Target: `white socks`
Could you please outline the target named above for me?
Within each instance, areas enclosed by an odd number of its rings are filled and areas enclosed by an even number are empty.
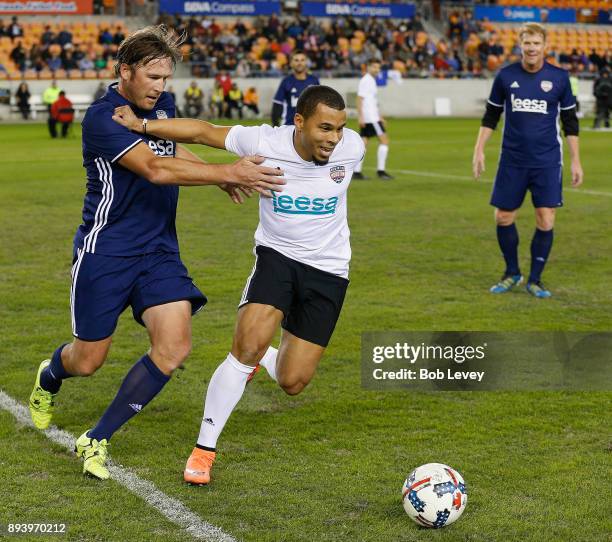
[[[377,152],[377,171],[385,171],[386,162],[388,151],[388,145],[379,144]]]
[[[225,360],[219,365],[213,374],[207,390],[203,418],[197,443],[208,448],[216,448],[217,441],[230,415],[242,396],[249,376],[256,368],[240,363],[230,352]],[[278,350],[270,345],[260,362],[273,380],[277,381],[276,372],[276,361]]]
[[[249,376],[255,368],[240,363],[230,352],[225,360],[220,364],[214,373],[208,386],[204,410],[204,414],[197,443],[208,448],[215,448],[217,440],[225,425],[230,415],[242,396]]]
[[[359,173],[362,171],[363,163],[363,158],[356,166],[354,169],[354,172]]]
[[[270,377],[276,382],[278,382],[276,371],[276,362],[278,351],[275,347],[270,346],[259,363],[262,366],[266,369]]]

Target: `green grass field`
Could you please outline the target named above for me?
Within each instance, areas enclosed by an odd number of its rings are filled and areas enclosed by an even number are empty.
[[[194,322],[194,348],[186,369],[170,382],[160,396],[112,438],[111,457],[177,499],[202,518],[244,541],[597,541],[610,540],[610,393],[528,392],[418,393],[365,391],[360,384],[360,336],[366,330],[553,330],[608,331],[612,329],[610,277],[612,272],[612,134],[587,132],[580,135],[585,179],[584,191],[565,190],[565,207],[558,214],[553,251],[544,278],[555,297],[536,301],[522,290],[498,297],[486,292],[503,270],[488,200],[499,144],[499,132],[490,143],[485,181],[469,180],[471,156],[478,120],[391,120],[389,169],[396,177],[395,182],[353,182],[348,200],[353,252],[351,284],[336,333],[312,384],[299,397],[286,397],[262,371],[249,387],[220,440],[213,485],[200,489],[182,484],[182,470],[198,432],[206,383],[231,346],[236,304],[253,263],[252,239],[257,220],[257,201],[237,207],[215,187],[182,189],[178,226],[184,262],[210,302]],[[0,160],[0,389],[26,405],[38,363],[70,336],[69,293],[72,237],[80,219],[84,185],[79,127],[68,141],[49,140],[44,125],[0,125],[3,150]],[[115,482],[100,483],[83,477],[77,459],[31,428],[17,423],[9,413],[0,409],[0,522],[67,522],[66,540],[187,540],[189,535]],[[124,374],[148,347],[147,334],[126,313],[121,319],[108,362],[94,377],[65,381],[53,423],[76,436],[95,423],[115,393]],[[447,462],[462,473],[469,487],[468,507],[459,522],[438,532],[420,529],[404,514],[399,491],[407,473],[426,462]],[[534,223],[530,205],[526,205],[519,219],[521,263],[525,271]],[[232,159],[226,152],[200,148],[194,150],[211,162]],[[375,144],[370,145],[365,172],[374,174]]]

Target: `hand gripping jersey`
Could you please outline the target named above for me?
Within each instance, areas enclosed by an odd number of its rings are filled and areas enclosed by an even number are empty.
[[[227,150],[240,156],[259,155],[266,158],[263,165],[283,169],[285,182],[282,192],[274,192],[272,198],[260,197],[259,210],[260,221],[255,234],[255,244],[267,246],[292,259],[330,273],[347,278],[351,253],[349,238],[350,234],[347,221],[347,191],[355,167],[363,157],[365,150],[361,137],[352,130],[345,128],[343,137],[334,150],[327,164],[321,165],[305,161],[298,155],[293,143],[294,126],[284,126],[273,128],[268,125],[255,127],[234,126],[228,133],[225,144]]]
[[[88,252],[112,256],[132,256],[157,252],[179,253],[175,224],[175,219],[179,191],[178,186],[155,184],[120,165],[118,160],[142,141],[156,154],[162,157],[174,157],[176,146],[174,142],[135,133],[113,121],[112,116],[116,106],[131,105],[137,116],[152,119],[171,118],[175,116],[175,106],[170,94],[163,92],[152,111],[139,110],[117,92],[117,86],[113,83],[102,98],[94,102],[88,109],[82,123],[82,140],[83,162],[87,176],[87,188],[83,210],[83,223],[79,226],[74,239],[75,248]]]
[[[527,72],[519,62],[501,69],[495,79],[488,102],[495,107],[504,108],[505,116],[500,164],[525,168],[545,168],[562,166],[562,143],[558,120],[560,111],[574,108],[577,104],[572,93],[568,72],[547,63],[536,73]]]

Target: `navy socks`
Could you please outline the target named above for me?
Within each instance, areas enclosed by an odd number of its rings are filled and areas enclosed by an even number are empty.
[[[99,421],[96,427],[89,432],[88,436],[99,441],[103,439],[109,440],[116,431],[143,408],[159,393],[170,378],[163,373],[154,363],[148,355],[144,355],[130,370],[123,381],[117,394]]]
[[[553,242],[553,230],[545,231],[536,228],[531,244],[531,267],[530,271],[529,282],[539,282],[545,265],[551,250]]]
[[[520,274],[518,259],[518,255],[519,235],[515,223],[508,226],[497,225],[497,236],[498,242],[506,263],[506,268],[505,275],[516,275]]]
[[[62,380],[74,376],[66,372],[61,359],[61,353],[63,349],[68,343],[65,343],[55,350],[52,356],[50,364],[41,372],[40,379],[40,384],[43,389],[52,393],[57,393],[61,386]]]

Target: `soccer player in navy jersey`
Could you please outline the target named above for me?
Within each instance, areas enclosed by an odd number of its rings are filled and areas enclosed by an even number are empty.
[[[258,165],[264,158],[246,157],[230,165],[209,165],[173,141],[146,135],[146,120],[175,117],[175,105],[164,87],[181,55],[179,38],[163,26],[142,29],[125,40],[118,49],[116,73],[119,82],[110,86],[106,94],[90,106],[83,121],[83,163],[88,175],[82,222],[75,235],[70,300],[74,341],[57,347],[51,358],[40,364],[30,402],[30,410],[35,426],[44,430],[51,421],[55,399],[63,380],[75,376],[90,376],[103,364],[107,356],[119,316],[129,305],[136,321],[147,329],[152,346],[128,372],[116,396],[96,425],[77,439],[75,450],[84,460],[84,472],[101,479],[110,477],[106,467],[107,445],[112,435],[161,391],[175,369],[183,363],[191,349],[191,316],[205,305],[207,299],[194,284],[180,258],[175,223],[179,185],[221,185],[236,203],[241,201],[240,189],[264,192],[281,189],[280,170]],[[130,104],[143,119],[143,134],[132,132],[111,120],[115,107]]]
[[[296,112],[296,108],[299,97],[306,88],[312,85],[319,85],[319,79],[315,76],[308,73],[307,62],[307,58],[304,52],[300,50],[294,50],[291,55],[290,60],[290,66],[292,70],[292,74],[282,79],[282,80],[273,99],[272,116],[272,126],[287,125],[293,125]]]
[[[546,29],[538,23],[527,23],[518,31],[523,60],[501,69],[494,81],[474,150],[473,161],[473,174],[477,180],[485,168],[484,148],[499,120],[501,113],[506,112],[500,160],[490,202],[494,206],[498,240],[506,265],[505,271],[500,281],[489,290],[495,294],[507,292],[523,281],[518,260],[519,237],[515,224],[517,213],[529,189],[535,210],[536,227],[531,244],[531,266],[526,288],[529,293],[538,298],[548,298],[552,293],[541,283],[541,276],[552,247],[556,207],[563,206],[562,189],[562,142],[558,122],[560,118],[570,151],[572,187],[577,187],[583,183],[583,170],[580,162],[578,136],[579,131],[575,99],[572,93],[568,72],[545,62]]]

